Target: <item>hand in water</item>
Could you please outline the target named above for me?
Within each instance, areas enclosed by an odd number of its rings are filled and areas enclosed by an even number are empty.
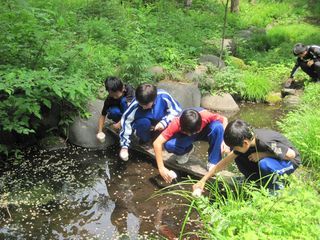
[[[159,172],[161,176],[165,181],[167,183],[171,183],[173,179],[173,177],[174,177],[172,173],[170,173],[171,171],[164,167],[164,168],[159,170]]]

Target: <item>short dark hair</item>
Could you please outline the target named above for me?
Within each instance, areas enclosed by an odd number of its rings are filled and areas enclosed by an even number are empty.
[[[135,92],[136,100],[137,100],[139,104],[145,105],[148,104],[156,99],[157,95],[157,87],[151,84],[142,84],[137,87]]]
[[[201,129],[202,119],[202,118],[199,112],[193,109],[188,109],[183,111],[180,117],[180,126],[182,131],[186,133],[193,134],[197,132]]]
[[[111,77],[107,77],[105,81],[105,87],[108,92],[110,91],[115,92],[124,90],[123,89],[123,83],[121,79],[113,76],[109,76]]]
[[[293,54],[296,56],[297,56],[307,50],[307,48],[304,44],[300,43],[298,43],[294,46],[293,50]]]
[[[253,128],[246,122],[242,120],[238,119],[233,121],[229,122],[225,129],[224,134],[224,143],[230,147],[240,146],[241,148],[245,139],[252,140],[253,140],[254,134]]]

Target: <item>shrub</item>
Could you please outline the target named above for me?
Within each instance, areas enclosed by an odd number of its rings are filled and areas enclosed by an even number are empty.
[[[80,110],[83,114],[86,111],[85,104],[90,95],[90,86],[79,76],[75,75],[68,78],[64,78],[53,71],[44,70],[40,71],[32,71],[17,69],[10,69],[10,70],[0,72],[0,76],[2,80],[0,83],[0,92],[4,96],[0,104],[0,117],[1,119],[0,130],[9,131],[13,131],[20,134],[25,134],[34,133],[37,129],[39,122],[42,118],[41,113],[41,107],[44,106],[50,109],[53,102],[60,104],[65,104],[66,110]],[[68,118],[68,114],[64,117]]]
[[[214,95],[214,94],[226,92],[227,93],[234,94],[238,94],[240,89],[242,88],[241,81],[238,80],[241,78],[241,74],[239,70],[230,66],[230,67],[222,69],[213,68],[215,67],[210,68],[210,73],[208,77],[206,78],[201,79],[200,85],[203,92],[208,92]]]

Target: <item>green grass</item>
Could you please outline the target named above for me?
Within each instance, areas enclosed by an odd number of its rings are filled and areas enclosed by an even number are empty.
[[[249,72],[250,71],[246,71],[243,75],[241,80],[243,83],[243,89],[240,90],[240,93],[243,98],[247,100],[254,101],[265,100],[266,95],[270,92],[271,88],[271,84],[268,78],[261,74]]]
[[[315,182],[305,182],[306,178],[310,178],[309,172],[304,175],[299,177],[294,176],[286,177],[290,183],[285,189],[278,192],[276,196],[270,195],[268,190],[263,188],[259,189],[247,184],[241,186],[237,185],[232,186],[223,181],[217,181],[206,184],[207,195],[196,199],[190,196],[190,192],[178,190],[173,190],[166,194],[173,194],[185,197],[190,203],[190,208],[186,217],[185,222],[190,221],[202,228],[196,234],[202,239],[263,239],[317,239],[320,233],[319,225],[320,219],[319,185]],[[190,219],[190,212],[192,208],[198,215],[198,219]],[[179,240],[189,236],[187,232],[180,235]]]
[[[303,162],[306,165],[312,166],[320,170],[320,117],[319,119],[320,113],[319,107],[320,101],[318,97],[320,93],[320,85],[318,84],[310,83],[305,89],[301,102],[297,109],[289,112],[283,120],[278,123],[281,129],[288,138],[299,150],[302,156]]]

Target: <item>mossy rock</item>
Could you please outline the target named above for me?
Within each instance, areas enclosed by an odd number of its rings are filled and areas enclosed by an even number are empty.
[[[238,69],[247,69],[248,67],[242,59],[232,56],[229,56],[228,59],[228,63],[232,66]]]
[[[272,92],[267,95],[265,100],[267,100],[265,101],[272,105],[280,104],[282,100],[281,95],[281,93],[278,93]]]

